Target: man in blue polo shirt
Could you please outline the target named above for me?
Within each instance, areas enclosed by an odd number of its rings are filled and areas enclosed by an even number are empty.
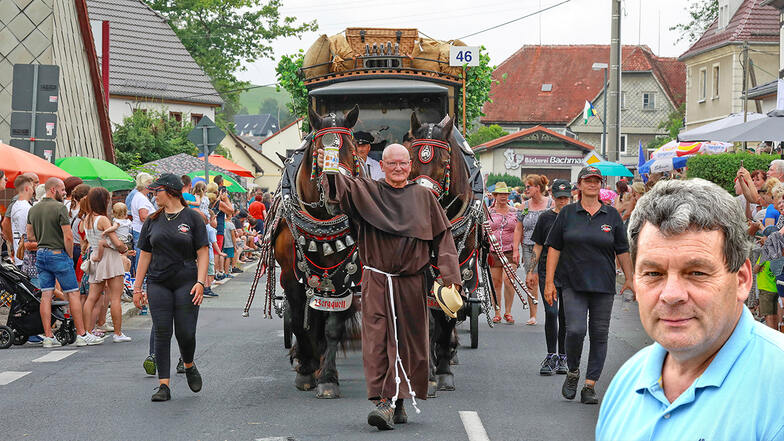
[[[642,326],[655,343],[639,351],[618,371],[603,400],[596,428],[596,440],[784,440],[784,408],[781,397],[784,390],[784,335],[756,321],[744,304],[752,284],[751,264],[748,258],[750,246],[743,214],[734,199],[717,185],[698,179],[660,182],[637,203],[629,224],[630,251],[635,267],[634,282]]]

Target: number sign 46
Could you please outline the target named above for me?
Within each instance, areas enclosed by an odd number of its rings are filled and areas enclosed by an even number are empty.
[[[479,47],[467,46],[450,46],[450,66],[461,66],[465,65],[470,66],[479,66]]]

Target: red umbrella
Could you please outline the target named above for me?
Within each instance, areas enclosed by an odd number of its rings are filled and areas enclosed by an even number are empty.
[[[221,155],[215,154],[211,154],[208,159],[209,163],[216,166],[224,169],[239,176],[253,178],[255,177],[252,172],[237,164]],[[198,156],[203,160],[203,155]]]
[[[30,153],[12,146],[6,144],[0,143],[0,170],[4,171],[8,181],[7,188],[13,188],[13,182],[18,175],[28,172],[33,172],[38,176],[40,183],[45,183],[45,181],[51,177],[56,177],[62,179],[72,176],[70,174],[46,160]]]

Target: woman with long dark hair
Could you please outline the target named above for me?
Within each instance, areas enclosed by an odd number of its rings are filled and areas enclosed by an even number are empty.
[[[179,177],[170,173],[162,174],[148,189],[154,190],[157,204],[160,208],[145,221],[140,234],[138,247],[141,251],[138,264],[133,297],[136,306],[140,307],[149,300],[155,335],[155,353],[160,384],[151,401],[170,401],[170,351],[172,332],[176,335],[189,387],[194,392],[200,392],[202,385],[202,379],[194,363],[196,338],[195,337],[199,308],[203,298],[209,260],[207,232],[204,222],[196,210],[187,208],[187,204],[182,195],[182,183]],[[147,276],[147,294],[142,293],[142,285]]]

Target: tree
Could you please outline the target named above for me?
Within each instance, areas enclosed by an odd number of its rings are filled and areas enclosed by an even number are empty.
[[[276,99],[272,98],[267,98],[261,105],[259,109],[259,113],[264,114],[270,114],[277,117],[278,107],[278,103]]]
[[[304,78],[300,70],[303,66],[304,54],[304,50],[300,50],[295,54],[282,56],[276,67],[276,74],[278,82],[276,88],[279,92],[282,89],[286,90],[291,96],[291,101],[287,104],[290,114],[296,118],[303,117],[303,132],[309,132],[309,125],[307,117],[308,101],[308,91],[304,84]]]
[[[113,138],[117,159],[117,166],[126,171],[145,163],[180,153],[195,155],[197,149],[187,138],[188,133],[194,128],[190,123],[182,124],[173,118],[169,118],[167,111],[137,110],[124,119],[122,124],[116,127]]]
[[[490,126],[482,126],[475,132],[467,136],[467,141],[471,147],[473,147],[509,134],[509,133],[505,131],[498,125],[492,125]]]
[[[215,118],[218,124],[225,127],[239,108],[239,93],[251,84],[238,80],[234,74],[247,69],[240,64],[244,61],[252,62],[260,58],[273,58],[273,48],[270,42],[280,37],[300,36],[304,32],[317,30],[316,22],[296,24],[296,17],[282,17],[279,10],[283,0],[147,0],[147,4],[165,17],[190,54],[209,77],[213,85],[226,102],[222,113]]]
[[[508,187],[523,187],[524,184],[520,177],[514,176],[507,174],[494,174],[490,173],[488,177],[486,184],[487,188],[488,187],[496,183],[501,181],[507,184]]]
[[[718,0],[692,0],[688,10],[690,18],[689,22],[684,24],[682,23],[669,28],[669,30],[679,32],[680,36],[676,42],[678,42],[685,38],[691,43],[695,42],[708,28],[718,17]]]

